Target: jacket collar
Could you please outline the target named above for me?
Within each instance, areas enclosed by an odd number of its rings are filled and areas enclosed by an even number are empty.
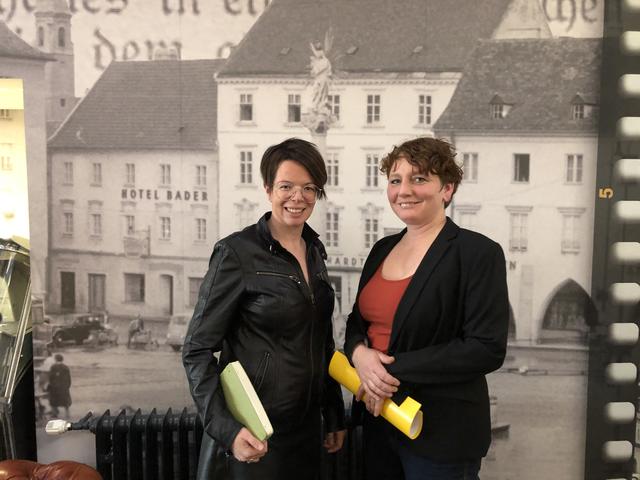
[[[389,351],[391,355],[405,320],[409,315],[413,306],[419,297],[435,268],[450,246],[453,239],[457,236],[460,229],[448,216],[446,222],[421,261],[406,289],[398,305],[393,322],[389,345]],[[372,260],[363,272],[360,289],[368,282],[384,260],[406,232],[406,228],[399,233],[387,238],[387,242],[383,243],[380,247],[371,252]]]
[[[259,220],[256,226],[259,238],[265,243],[270,252],[284,249],[281,245],[272,235],[267,222],[270,218],[273,212],[266,212]],[[319,234],[312,229],[307,223],[305,223],[302,232],[302,237],[307,245],[315,245],[319,250],[324,260],[328,259],[327,258],[326,250],[319,238]]]

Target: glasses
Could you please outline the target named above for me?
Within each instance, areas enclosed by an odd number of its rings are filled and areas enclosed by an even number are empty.
[[[274,190],[279,199],[284,200],[288,200],[294,197],[295,193],[299,191],[305,201],[310,203],[315,202],[322,192],[322,189],[312,184],[301,186],[297,186],[288,182],[280,182],[274,185]]]

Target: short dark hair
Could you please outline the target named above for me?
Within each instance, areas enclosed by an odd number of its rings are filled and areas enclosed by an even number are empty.
[[[405,142],[393,148],[381,161],[380,170],[388,177],[399,158],[404,158],[412,165],[416,166],[422,174],[437,175],[443,185],[449,183],[453,184],[453,191],[451,197],[455,194],[463,176],[462,168],[455,161],[456,152],[454,146],[445,140],[431,137],[419,137]],[[450,201],[445,203],[445,208],[449,205]]]
[[[56,355],[55,353],[54,359],[58,362],[62,362],[64,359],[63,355],[58,353]]]
[[[297,138],[290,138],[280,143],[267,148],[262,157],[260,168],[262,178],[265,186],[272,188],[275,180],[277,170],[282,162],[286,160],[295,161],[304,167],[310,175],[314,184],[322,189],[319,194],[319,198],[324,198],[326,195],[323,188],[327,181],[327,175],[325,163],[320,153],[317,148],[313,143]]]

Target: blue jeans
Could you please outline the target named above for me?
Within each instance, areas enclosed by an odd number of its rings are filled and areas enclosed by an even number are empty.
[[[481,464],[481,459],[470,461],[448,463],[436,462],[410,451],[406,443],[387,428],[382,422],[387,422],[380,417],[376,419],[366,412],[363,427],[364,468],[366,480],[479,480],[479,472]]]

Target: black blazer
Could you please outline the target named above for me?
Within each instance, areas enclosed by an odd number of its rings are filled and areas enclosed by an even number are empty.
[[[488,390],[485,375],[501,366],[505,358],[509,311],[504,254],[499,244],[478,233],[462,229],[447,217],[445,225],[421,261],[400,302],[394,318],[389,345],[389,355],[395,356],[395,362],[387,367],[387,371],[402,382],[394,398],[398,404],[408,395],[422,404],[424,422],[422,434],[413,442],[392,427],[389,431],[416,453],[437,461],[449,462],[476,459],[486,455],[491,439]],[[348,318],[344,349],[349,359],[358,343],[367,343],[367,322],[359,312],[358,301],[361,290],[405,233],[406,229],[398,234],[383,238],[374,245],[364,265],[355,304]]]

